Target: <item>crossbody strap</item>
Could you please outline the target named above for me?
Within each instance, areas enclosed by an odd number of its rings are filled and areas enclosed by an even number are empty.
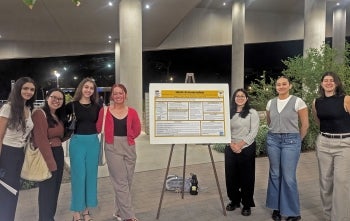
[[[73,101],[72,104],[72,114],[73,118],[76,118],[75,114],[74,103]]]
[[[103,107],[104,111],[103,118],[102,126],[101,133],[104,133],[105,127],[105,123],[107,111],[107,107]]]

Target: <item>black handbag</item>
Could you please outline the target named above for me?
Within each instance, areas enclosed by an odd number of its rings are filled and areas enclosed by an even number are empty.
[[[64,139],[66,140],[70,138],[73,134],[76,128],[77,121],[74,108],[74,103],[72,103],[72,113],[68,118],[65,128],[64,135]]]

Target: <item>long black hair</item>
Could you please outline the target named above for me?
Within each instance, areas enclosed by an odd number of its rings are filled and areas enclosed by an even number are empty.
[[[8,102],[11,106],[11,113],[8,122],[8,127],[11,129],[16,129],[21,128],[24,132],[26,127],[25,120],[24,108],[25,106],[30,108],[30,110],[33,110],[34,106],[34,102],[36,99],[36,92],[37,92],[36,88],[37,88],[35,83],[33,79],[29,77],[20,77],[15,83],[10,93],[8,98]],[[33,96],[28,100],[24,103],[24,101],[22,95],[22,88],[25,83],[31,83],[34,85],[35,89]]]
[[[62,106],[55,111],[56,116],[57,116],[60,121],[65,122],[66,118],[65,105],[65,95],[63,91],[61,89],[57,88],[52,88],[54,89],[51,89],[47,92],[46,97],[44,104],[44,105],[42,108],[44,111],[45,112],[49,128],[52,128],[59,123],[55,120],[50,111],[50,110],[47,99],[50,97],[53,92],[59,92],[63,95],[63,99]]]
[[[231,119],[236,112],[237,110],[237,105],[235,101],[236,96],[238,92],[243,92],[246,97],[247,100],[245,104],[242,109],[242,110],[239,114],[239,115],[241,118],[245,118],[248,115],[251,108],[249,103],[248,94],[243,88],[238,88],[233,94],[231,103],[230,116]]]

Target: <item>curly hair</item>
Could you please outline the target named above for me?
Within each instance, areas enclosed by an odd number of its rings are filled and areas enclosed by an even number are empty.
[[[8,98],[8,102],[11,106],[11,113],[8,121],[8,125],[9,129],[22,128],[23,132],[25,131],[25,127],[26,127],[25,121],[24,108],[25,106],[30,108],[30,110],[33,110],[34,106],[34,102],[36,99],[36,92],[37,92],[36,88],[37,88],[35,83],[33,79],[29,77],[20,77],[15,83],[10,93]],[[31,83],[33,84],[35,89],[34,94],[31,98],[24,103],[24,100],[21,93],[23,85],[27,83]]]

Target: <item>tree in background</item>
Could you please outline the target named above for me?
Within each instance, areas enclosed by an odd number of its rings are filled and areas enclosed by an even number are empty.
[[[312,116],[311,109],[313,100],[318,96],[318,89],[322,75],[326,72],[329,71],[337,73],[340,77],[344,85],[345,90],[349,93],[350,89],[349,85],[350,81],[349,52],[349,44],[346,44],[346,49],[344,54],[340,54],[337,50],[331,48],[328,44],[324,44],[320,49],[312,49],[308,50],[305,57],[297,56],[293,58],[289,58],[283,62],[287,67],[282,73],[292,79],[294,86],[298,91],[298,95],[304,99],[309,108],[309,114],[310,126],[308,135],[305,138],[303,142],[303,150],[311,149],[315,149],[315,143],[316,137],[319,131],[317,126],[314,121]],[[342,58],[340,62],[338,58]]]
[[[350,93],[350,71],[349,62],[350,57],[349,44],[346,44],[346,49],[344,54],[340,54],[325,43],[320,49],[312,49],[308,50],[305,57],[299,55],[282,61],[286,65],[286,69],[282,71],[283,75],[287,76],[291,79],[293,86],[291,93],[304,99],[309,108],[309,118],[310,124],[309,131],[302,144],[302,150],[311,150],[315,149],[315,141],[319,130],[313,119],[311,111],[312,103],[315,98],[318,97],[318,89],[321,77],[326,71],[331,71],[338,74],[344,84],[344,88],[349,95]],[[249,90],[252,106],[258,110],[263,110],[264,112],[268,100],[276,96],[275,85],[275,80],[266,78],[265,73],[263,79],[257,80],[250,85]],[[264,125],[264,120],[261,126],[263,129],[259,130],[258,136],[260,140],[257,143],[257,153],[266,153],[263,139],[266,139],[266,125]],[[339,56],[341,60],[339,63]]]

